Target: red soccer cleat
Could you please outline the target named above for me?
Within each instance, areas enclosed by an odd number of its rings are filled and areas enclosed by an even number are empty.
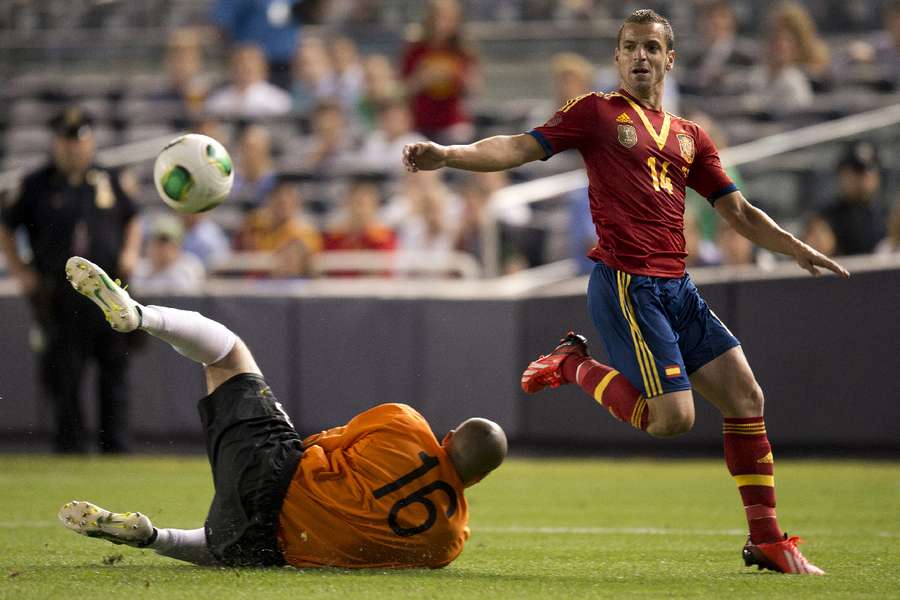
[[[808,562],[796,546],[803,541],[796,536],[788,538],[785,533],[785,539],[779,542],[758,544],[753,544],[748,540],[743,549],[743,558],[746,566],[757,565],[760,570],[765,569],[787,574],[825,575],[824,571]]]
[[[532,394],[547,388],[556,388],[564,383],[561,367],[564,360],[570,356],[587,357],[587,343],[585,337],[569,331],[552,352],[548,355],[543,355],[530,363],[522,375],[521,382],[522,389],[527,393]]]

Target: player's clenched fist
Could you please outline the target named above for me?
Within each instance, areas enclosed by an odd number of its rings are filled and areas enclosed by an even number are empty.
[[[411,172],[415,172],[421,170],[434,170],[446,166],[447,154],[447,147],[432,142],[420,142],[406,145],[403,149],[403,162],[407,170]]]

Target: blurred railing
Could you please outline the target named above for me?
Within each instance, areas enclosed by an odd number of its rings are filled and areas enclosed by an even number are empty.
[[[427,252],[334,250],[319,252],[311,257],[311,275],[324,276],[337,273],[353,273],[360,276],[387,274],[391,276],[408,277],[455,277],[465,279],[474,279],[481,276],[481,268],[473,256],[462,252]],[[230,254],[210,267],[211,275],[240,275],[249,273],[272,274],[275,265],[270,252],[236,252]]]

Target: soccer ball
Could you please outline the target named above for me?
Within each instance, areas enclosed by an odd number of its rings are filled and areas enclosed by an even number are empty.
[[[164,202],[177,211],[184,213],[197,213],[207,211],[217,206],[226,198],[232,187],[234,176],[232,161],[227,151],[222,144],[210,137],[198,134],[187,134],[170,141],[157,156],[154,167],[154,180],[158,193]]]

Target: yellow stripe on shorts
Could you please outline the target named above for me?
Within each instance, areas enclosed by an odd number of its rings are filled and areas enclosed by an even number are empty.
[[[635,351],[641,371],[647,397],[655,397],[663,393],[660,379],[653,355],[643,337],[635,317],[632,303],[627,291],[631,279],[630,275],[617,271],[620,302],[623,313],[630,326]]]

